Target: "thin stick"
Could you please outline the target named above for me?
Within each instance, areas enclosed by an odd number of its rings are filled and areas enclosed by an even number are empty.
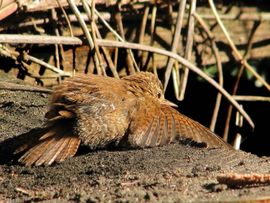
[[[194,30],[194,26],[195,22],[193,14],[196,10],[196,5],[197,1],[195,0],[189,0],[191,1],[190,5],[191,4],[190,8],[188,24],[187,41],[185,48],[185,57],[187,60],[191,60],[193,46]],[[181,75],[179,76],[181,77],[180,82],[180,89],[179,94],[180,92],[179,99],[182,100],[183,100],[185,95],[188,78],[189,73],[189,69],[184,67],[183,68],[184,73]]]
[[[148,17],[150,8],[148,7],[150,6],[146,6],[146,9],[145,7],[144,12],[140,28],[139,40],[139,44],[143,44],[144,43],[144,39],[145,33],[147,22]]]
[[[150,45],[153,46],[154,46],[155,40],[154,42],[154,37],[156,29],[155,23],[156,25],[157,10],[157,6],[155,5],[154,4],[152,10],[151,14],[150,31]],[[154,74],[158,75],[157,74],[156,66],[155,55],[155,54],[150,52],[148,52],[146,58],[146,59],[143,66],[143,70],[149,70],[149,64],[150,58],[152,61],[152,67]]]
[[[120,11],[121,7],[120,3],[117,3],[117,7],[118,7],[117,11],[115,15],[116,24],[117,24],[119,31],[120,34],[123,39],[125,40],[124,28],[123,25],[121,13]],[[127,51],[127,56],[126,61],[129,74],[134,74],[136,72],[135,67],[135,63],[132,62],[132,55],[133,55],[131,50],[129,49],[125,51]],[[138,72],[138,70],[140,68],[136,68]]]
[[[252,185],[259,185],[270,184],[270,174],[257,174],[259,173],[245,174],[231,173],[229,174],[224,174],[217,176],[217,179],[220,184],[225,184],[232,188],[249,186]]]
[[[76,17],[80,24],[86,38],[89,46],[90,46],[91,51],[93,51],[95,47],[94,48],[94,43],[92,38],[89,32],[86,24],[83,19],[83,18],[80,13],[80,12],[75,3],[74,0],[67,0],[69,4],[69,5]],[[101,75],[101,73],[97,56],[94,53],[94,62],[95,62],[98,74]]]
[[[252,49],[253,41],[253,40],[255,36],[256,31],[257,31],[260,24],[260,22],[256,22],[258,23],[255,23],[249,37],[248,43],[244,57],[245,61],[248,57]],[[227,118],[226,118],[224,130],[223,135],[223,139],[225,140],[229,139],[228,138],[229,131],[231,118],[232,112],[232,107],[233,106],[229,105],[227,114]],[[238,72],[234,86],[233,90],[232,95],[236,95],[239,86],[240,80],[240,79],[242,76],[244,69],[244,65],[241,65],[241,66]]]
[[[95,8],[95,13],[103,23],[117,38],[119,40],[123,42],[125,42],[125,40],[112,28],[97,10]],[[139,69],[133,54],[130,49],[128,52],[129,53],[134,65],[137,70],[138,72],[139,70]],[[88,2],[87,0],[88,4],[90,4],[89,0]],[[116,65],[115,65],[116,67],[118,66]]]
[[[68,26],[71,38],[72,37],[74,37],[73,31],[71,26],[70,17],[66,12],[59,0],[56,0],[58,5],[60,8],[63,14]],[[73,45],[72,49],[73,55],[73,64],[72,62],[73,66],[73,70],[75,70],[75,48]],[[64,53],[63,46],[61,46],[62,56],[63,64],[65,61],[65,57]],[[74,72],[73,73],[74,75]]]
[[[99,75],[101,73],[106,76],[106,72],[104,68],[101,55],[99,49],[99,47],[96,42],[95,26],[94,16],[94,12],[95,4],[93,0],[91,6],[91,11],[88,5],[85,0],[81,0],[83,7],[90,21],[91,29],[91,35],[93,42],[93,47],[95,51],[94,56],[94,61]]]
[[[73,45],[82,45],[82,40],[76,37],[55,36],[33,35],[29,35],[9,34],[0,34],[0,43],[19,44],[54,44]]]
[[[113,75],[115,78],[119,78],[119,76],[116,68],[108,51],[106,48],[107,47],[101,47],[102,50],[104,54],[104,56]],[[95,23],[95,28],[94,28],[98,38],[100,39],[102,38],[100,33]]]
[[[270,97],[257,96],[245,95],[234,95],[232,96],[235,100],[240,101],[256,102],[270,102]]]
[[[69,5],[76,17],[80,24],[85,36],[86,36],[87,41],[92,51],[94,48],[94,44],[91,36],[88,30],[87,26],[82,17],[79,10],[76,5],[74,1],[75,0],[67,0],[69,4]]]
[[[56,22],[58,19],[57,20],[57,15],[55,9],[51,9],[51,17],[53,21],[52,24],[54,31],[56,35],[56,36],[60,36],[59,32],[57,28]],[[57,44],[53,45],[55,46],[55,58],[56,64],[55,64],[58,69],[60,68],[60,57],[59,48]]]
[[[52,92],[52,90],[44,88],[38,87],[29,86],[11,83],[9,82],[1,82],[0,80],[0,90],[18,91],[29,91],[34,92],[45,93],[47,94]]]
[[[154,36],[156,32],[156,25],[155,27],[156,23],[157,11],[157,6],[155,6],[157,5],[153,6],[151,18],[151,28],[150,26],[151,32],[151,40],[150,45],[153,46],[154,46],[155,41],[154,40]],[[152,60],[152,65],[153,71],[155,75],[158,75],[157,72],[156,64],[155,55],[154,53],[151,53],[152,57],[151,56]]]
[[[104,76],[107,76],[105,68],[104,61],[100,53],[99,47],[96,41],[96,34],[95,30],[98,30],[98,27],[96,26],[95,19],[95,11],[94,13],[95,7],[95,0],[92,0],[91,9],[91,31],[95,48],[95,52],[97,56],[99,63],[99,65],[102,71]],[[84,2],[85,2],[85,6],[87,7],[87,5],[85,1],[85,0],[81,0]]]
[[[150,8],[149,5],[145,5],[147,6],[145,7],[143,16],[140,28],[139,38],[138,42],[139,44],[143,44],[144,43],[144,39],[146,27],[149,13]],[[141,70],[143,66],[144,61],[143,63],[143,57],[144,53],[142,52],[138,52],[138,58],[141,58],[140,64]]]
[[[70,36],[73,37],[74,36],[71,25],[69,17],[65,11],[62,5],[59,0],[56,0],[58,5],[59,6],[61,10],[68,25],[69,30],[70,32]]]
[[[114,50],[114,65],[117,70],[118,60],[119,54],[119,50],[120,49],[116,48]]]
[[[182,0],[180,4],[179,2],[178,13],[176,23],[175,32],[174,30],[174,35],[172,43],[171,50],[172,52],[176,53],[177,47],[178,47],[181,34],[181,32],[183,21],[186,4],[186,0]],[[172,58],[169,58],[167,62],[166,69],[164,76],[164,92],[166,89],[168,84],[172,69],[174,61]],[[176,95],[176,96],[178,100],[178,95]],[[179,94],[179,91],[178,92]]]
[[[195,12],[193,15],[204,30],[206,33],[211,43],[211,47],[215,57],[218,71],[218,77],[220,86],[223,86],[223,76],[222,63],[220,58],[219,51],[216,44],[213,33],[210,30],[207,25],[201,17]],[[217,95],[217,96],[215,105],[211,121],[210,128],[213,131],[215,131],[215,128],[219,110],[222,96],[219,92]]]

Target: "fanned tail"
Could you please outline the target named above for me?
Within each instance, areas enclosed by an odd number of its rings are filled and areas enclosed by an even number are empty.
[[[18,148],[14,153],[16,154],[23,151],[26,151],[21,158],[17,161],[28,166],[33,165],[39,166],[40,165],[50,165],[55,162],[61,162],[75,155],[79,146],[81,141],[77,136],[73,135],[70,126],[61,124],[58,122],[50,126],[47,131],[42,135],[34,135],[33,140],[27,141],[27,143]],[[37,136],[40,137],[36,140]]]

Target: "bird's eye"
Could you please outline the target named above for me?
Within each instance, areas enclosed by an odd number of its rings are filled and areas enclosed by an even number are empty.
[[[162,98],[160,97],[162,96],[160,92],[157,94],[158,98]]]

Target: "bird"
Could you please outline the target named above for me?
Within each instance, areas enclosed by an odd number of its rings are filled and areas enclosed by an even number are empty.
[[[189,140],[199,143],[204,143],[206,147],[218,147],[231,148],[231,145],[226,142],[212,131],[198,122],[186,116],[175,109],[173,103],[165,99],[162,84],[158,77],[154,73],[141,71],[118,79],[113,77],[90,74],[78,74],[65,80],[60,84],[54,86],[50,99],[49,107],[45,117],[45,122],[42,133],[33,134],[28,140],[14,151],[14,154],[23,153],[18,160],[19,163],[29,166],[50,165],[54,163],[59,163],[75,155],[80,145],[86,146],[92,150],[104,149],[109,146],[132,148],[136,149],[153,147],[165,145],[171,143],[176,140]]]

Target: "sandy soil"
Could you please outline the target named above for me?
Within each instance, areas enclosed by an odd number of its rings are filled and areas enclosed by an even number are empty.
[[[27,167],[20,165],[16,162],[17,158],[12,155],[12,150],[22,138],[24,139],[31,135],[32,129],[37,130],[42,126],[43,116],[47,108],[48,94],[23,91],[12,91],[0,90],[0,201],[9,202],[41,201],[58,202],[242,202],[252,200],[265,200],[270,199],[270,185],[255,185],[232,188],[218,182],[216,177],[220,174],[225,174],[230,172],[245,173],[259,173],[264,174],[270,172],[270,157],[261,157],[240,151],[229,151],[221,149],[207,149],[196,146],[189,146],[178,143],[156,148],[139,150],[131,150],[111,149],[91,152],[87,148],[81,147],[77,155],[73,158],[62,163],[47,167]]]

